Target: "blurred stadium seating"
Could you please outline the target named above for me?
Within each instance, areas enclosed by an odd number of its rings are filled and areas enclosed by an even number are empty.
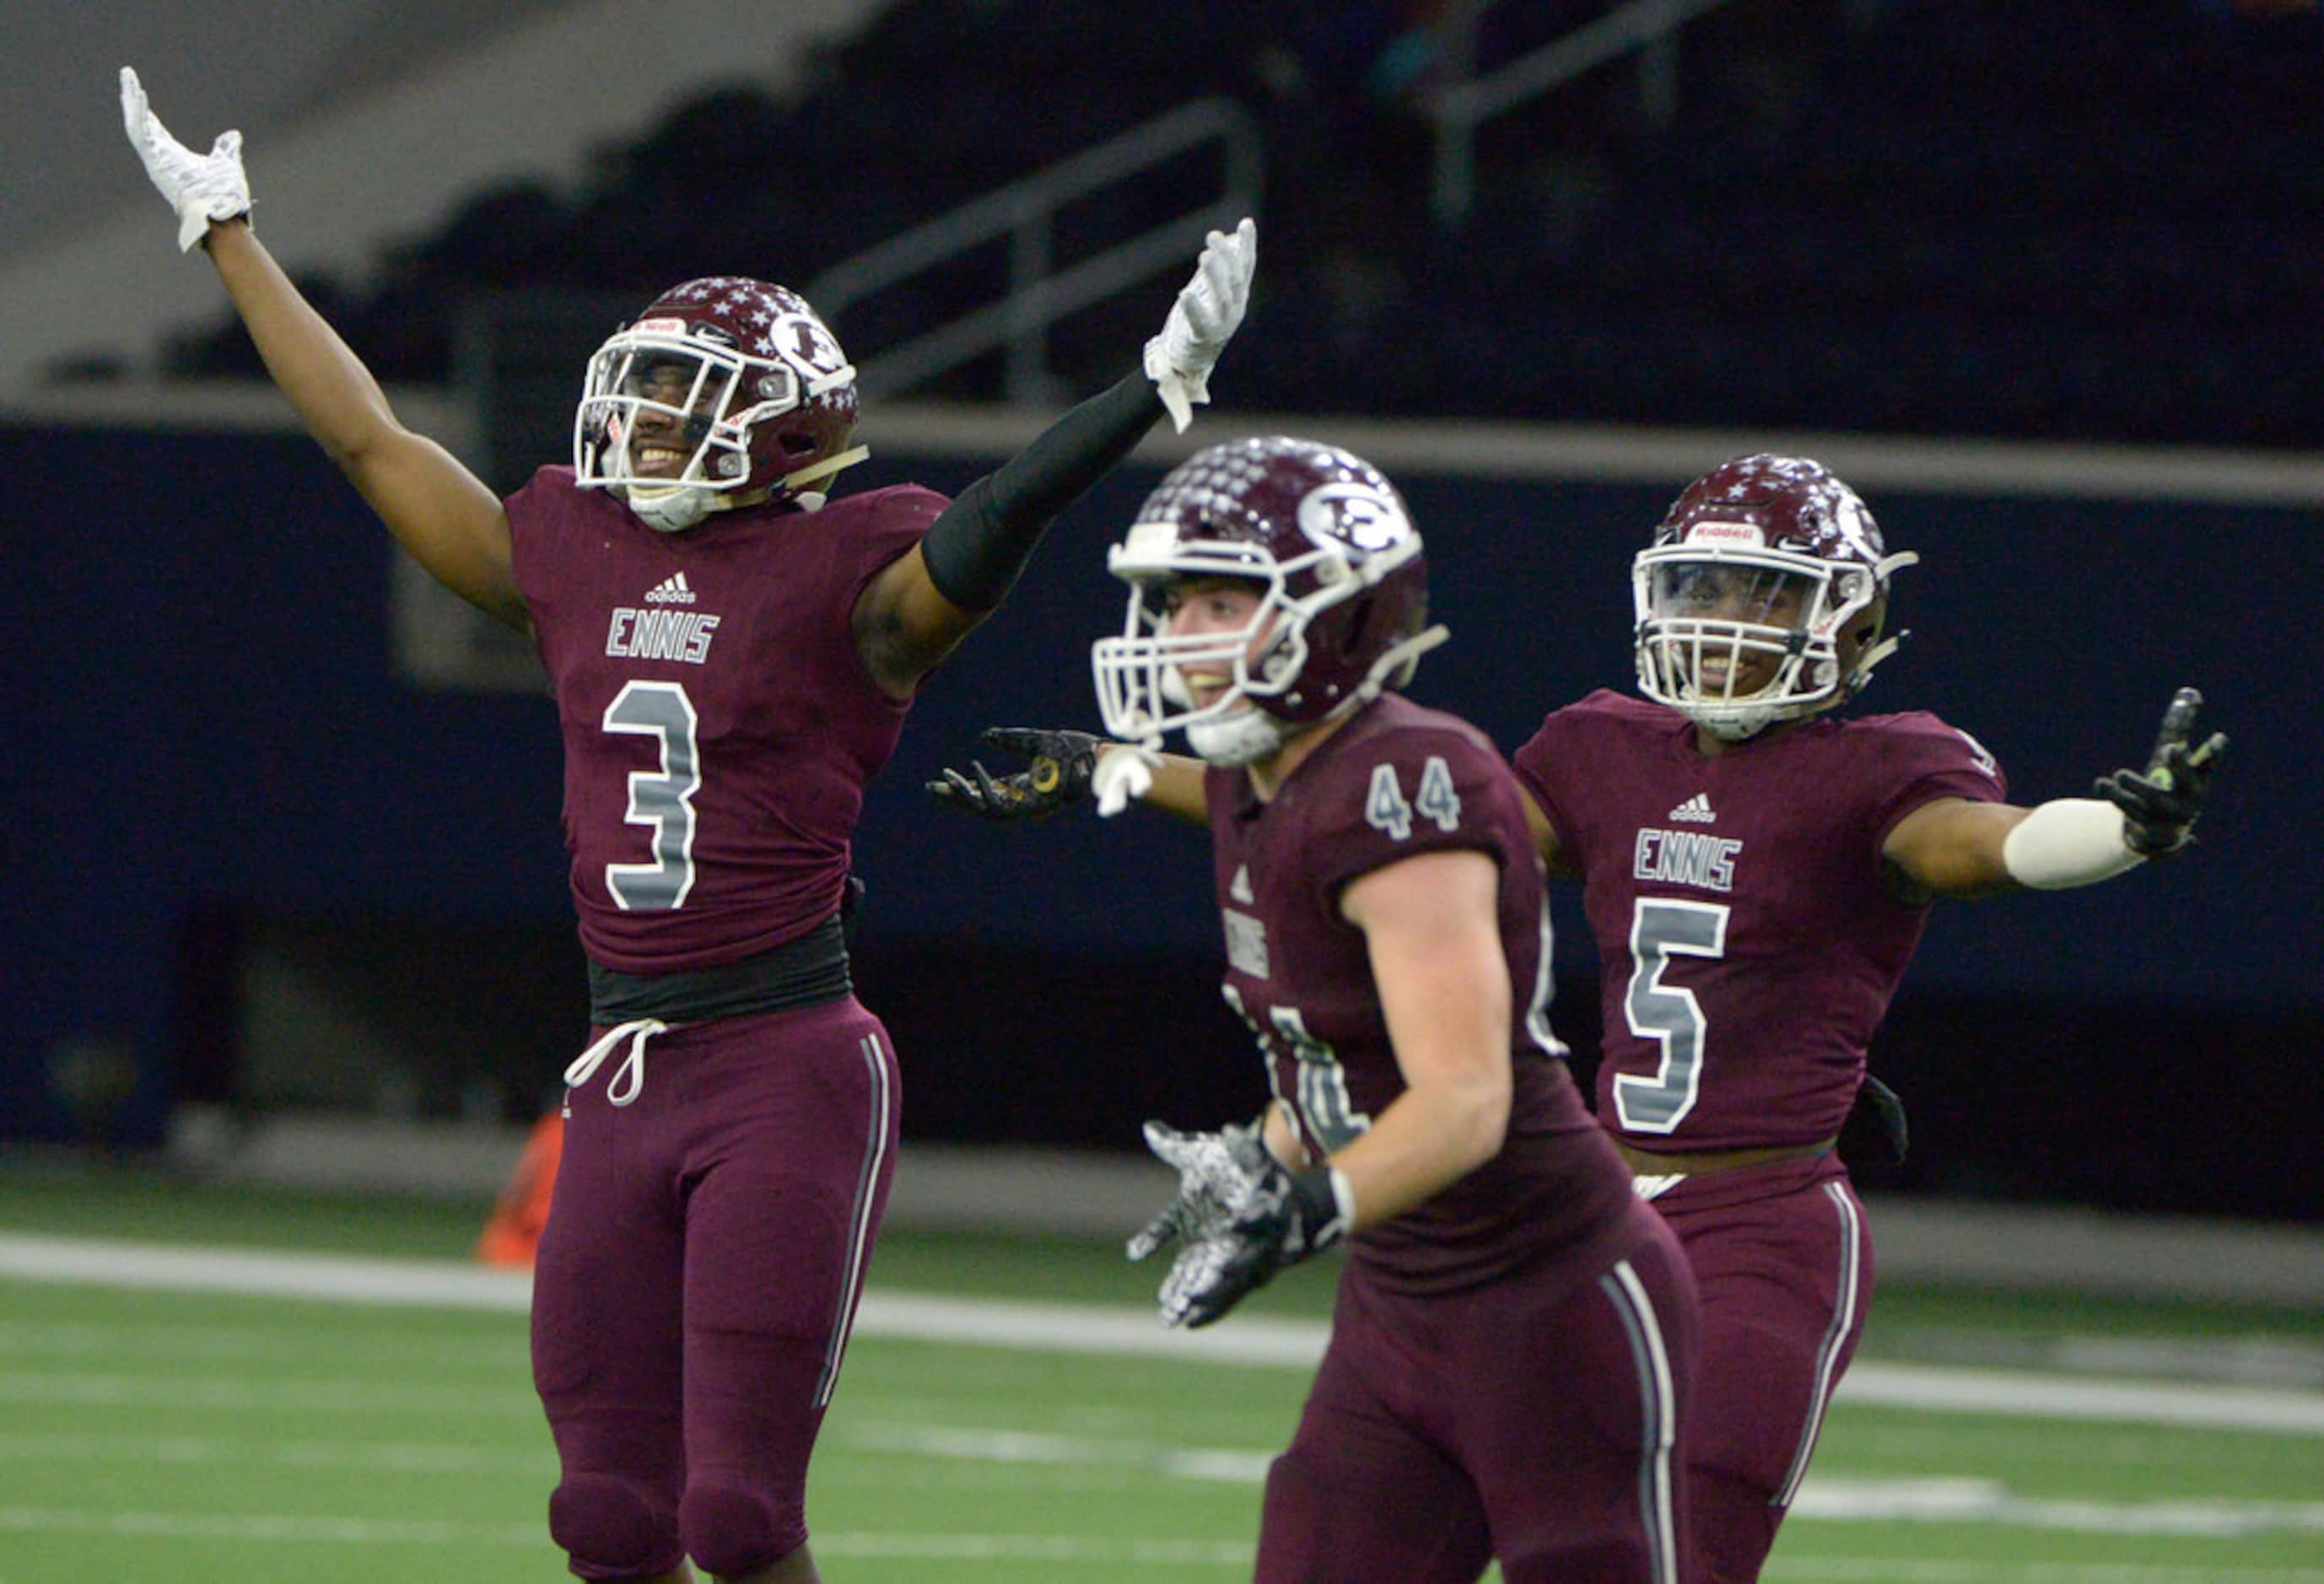
[[[1240,399],[1279,410],[2291,447],[2318,443],[2324,280],[2324,19],[2315,8],[2106,0],[1735,0],[1679,35],[1674,115],[1651,115],[1637,75],[1617,62],[1491,124],[1478,141],[1479,200],[1460,226],[1431,223],[1429,94],[1444,80],[1443,40],[1467,7],[1422,5],[1132,5],[906,0],[820,63],[795,97],[737,87],[682,105],[601,160],[597,179],[572,198],[523,183],[475,195],[441,230],[402,247],[371,290],[323,301],[392,381],[448,380],[464,300],[535,287],[643,295],[705,269],[748,270],[800,283],[890,234],[1198,96],[1227,95],[1256,113],[1266,134],[1269,262],[1252,331],[1270,354],[1237,371]],[[1614,7],[1590,0],[1478,7],[1472,51],[1486,70]],[[1060,328],[1051,352],[1067,386],[1108,376],[1141,305],[1094,309]],[[899,337],[990,299],[998,277],[972,260],[937,277],[880,327]],[[1062,216],[1060,246],[1152,223],[1167,171]],[[237,327],[184,336],[167,358],[180,374],[256,372]],[[947,376],[942,393],[990,399],[1000,387],[996,357]]]

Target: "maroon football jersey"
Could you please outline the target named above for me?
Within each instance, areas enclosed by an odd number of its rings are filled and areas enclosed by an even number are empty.
[[[784,943],[828,917],[839,904],[865,785],[890,757],[909,705],[886,697],[863,666],[850,622],[857,597],[871,577],[913,545],[947,503],[932,491],[906,485],[835,498],[817,512],[761,507],[716,513],[683,534],[650,530],[607,493],[576,488],[570,467],[545,467],[507,502],[516,575],[557,698],[565,745],[564,823],[581,940],[592,962],[625,973],[655,973],[719,966]]]
[[[1808,1144],[1837,1135],[1862,1078],[1867,1046],[1919,941],[1929,907],[1899,902],[1882,884],[1880,846],[1903,816],[1939,797],[2001,801],[2006,784],[1994,758],[1974,740],[1925,712],[1843,720],[1821,715],[1708,758],[1698,751],[1692,723],[1667,707],[1604,690],[1550,715],[1514,760],[1584,879],[1587,915],[1600,952],[1604,1033],[1597,1108],[1603,1122],[1641,1149],[1676,1153]]]
[[[1547,1025],[1549,931],[1542,878],[1516,782],[1490,741],[1465,723],[1389,694],[1359,713],[1298,766],[1270,803],[1259,801],[1243,770],[1210,770],[1206,788],[1228,962],[1222,992],[1258,1036],[1274,1095],[1290,1102],[1307,1147],[1320,1156],[1351,1143],[1405,1088],[1371,975],[1365,935],[1339,913],[1342,889],[1354,879],[1416,854],[1442,850],[1481,850],[1500,867],[1499,922],[1512,990],[1513,1103],[1505,1146],[1494,1159],[1420,1207],[1354,1239],[1352,1254],[1387,1285],[1414,1292],[1448,1291],[1482,1284],[1606,1229],[1631,1199],[1628,1174],[1591,1119]]]

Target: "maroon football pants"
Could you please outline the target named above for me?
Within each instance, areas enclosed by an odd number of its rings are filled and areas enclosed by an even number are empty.
[[[647,1038],[641,1084],[629,1104],[610,1102],[628,1083],[613,1061],[569,1094],[563,1159],[536,1266],[531,1331],[535,1380],[560,1455],[562,1478],[550,1504],[550,1531],[582,1579],[622,1578],[675,1569],[682,1555],[723,1576],[766,1565],[805,1542],[804,1490],[809,1454],[837,1378],[869,1253],[885,1208],[897,1136],[898,1068],[884,1027],[853,998],[816,1007],[674,1027]]]
[[[1352,1264],[1341,1281],[1330,1343],[1291,1445],[1269,1469],[1256,1574],[1261,1584],[1471,1584],[1496,1556],[1509,1584],[1671,1584],[1683,1577],[1684,1472],[1674,1445],[1694,1373],[1697,1303],[1683,1251],[1653,1213],[1637,1205],[1587,1250],[1468,1293],[1419,1297],[1382,1293]]]
[[[1684,1247],[1701,1295],[1702,1331],[1696,1387],[1683,1427],[1696,1572],[1704,1584],[1748,1584],[1757,1578],[1808,1465],[1831,1395],[1860,1340],[1873,1284],[1873,1257],[1866,1219],[1837,1156],[1689,1177],[1654,1201]]]

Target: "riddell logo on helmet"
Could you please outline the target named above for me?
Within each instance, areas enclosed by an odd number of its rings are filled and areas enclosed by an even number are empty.
[[[687,327],[687,320],[675,318],[657,318],[639,320],[632,328],[638,333],[683,335]]]
[[[1695,523],[1688,530],[1684,542],[1691,544],[1726,545],[1760,547],[1766,543],[1762,530],[1752,524],[1727,521],[1708,521]]]

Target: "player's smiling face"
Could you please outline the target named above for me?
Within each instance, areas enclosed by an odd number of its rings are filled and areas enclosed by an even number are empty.
[[[683,472],[715,418],[725,382],[715,373],[696,384],[697,364],[691,360],[667,357],[642,364],[629,382],[630,392],[641,399],[633,419],[631,456],[632,472],[645,477],[676,477]]]
[[[1663,572],[1657,603],[1662,614],[1671,618],[1792,631],[1804,623],[1812,592],[1805,578],[1748,566],[1706,563],[1674,566]],[[1698,662],[1697,692],[1705,696],[1745,698],[1768,686],[1780,669],[1783,657],[1757,647],[1734,647],[1708,637]]]
[[[1243,631],[1252,624],[1262,597],[1262,586],[1246,579],[1222,577],[1193,577],[1171,585],[1164,596],[1168,637],[1189,637]],[[1200,661],[1178,668],[1193,704],[1204,709],[1213,704],[1233,686],[1232,669],[1222,661]],[[1245,658],[1255,658],[1273,628],[1271,623],[1252,636]]]

